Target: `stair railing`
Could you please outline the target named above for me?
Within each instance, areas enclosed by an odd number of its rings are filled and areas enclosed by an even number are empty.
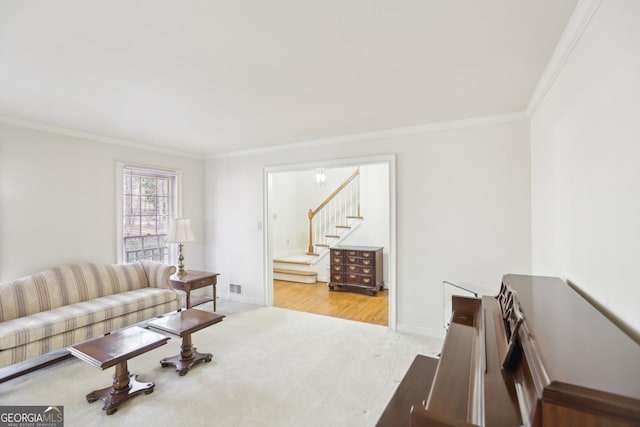
[[[309,209],[308,215],[309,221],[309,236],[308,255],[316,255],[315,246],[320,240],[321,236],[327,236],[329,232],[336,233],[336,225],[346,225],[346,221],[348,216],[360,217],[360,171],[358,167],[355,172],[348,178],[329,196],[315,209]]]

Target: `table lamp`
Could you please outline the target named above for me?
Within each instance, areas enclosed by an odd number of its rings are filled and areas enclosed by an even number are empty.
[[[179,247],[179,254],[178,258],[179,262],[177,275],[182,275],[186,274],[183,262],[184,258],[183,253],[183,243],[195,241],[195,238],[191,230],[190,219],[176,218],[171,223],[169,233],[167,237],[167,243],[178,243]]]

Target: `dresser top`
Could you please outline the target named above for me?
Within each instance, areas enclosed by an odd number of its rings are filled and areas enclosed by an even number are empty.
[[[384,248],[382,247],[362,246],[334,246],[329,249],[344,250],[367,251],[374,251],[381,250]]]

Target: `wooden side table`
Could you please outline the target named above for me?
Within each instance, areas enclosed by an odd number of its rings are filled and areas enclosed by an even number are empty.
[[[213,311],[216,312],[216,289],[218,273],[195,271],[187,271],[183,274],[175,274],[170,277],[170,283],[175,290],[184,291],[186,294],[186,308],[188,309],[192,307],[190,294],[192,290],[199,289],[208,286],[212,286],[213,290]],[[208,298],[203,298],[203,300],[194,305],[200,304],[209,300]]]
[[[76,345],[68,348],[71,354],[88,363],[104,370],[115,365],[115,374],[113,378],[113,385],[99,390],[95,390],[86,396],[87,401],[91,403],[100,399],[105,402],[103,408],[108,416],[117,411],[119,405],[142,393],[147,394],[153,392],[155,386],[154,382],[142,382],[137,379],[138,376],[129,372],[127,366],[127,360],[165,344],[170,338],[161,334],[135,326],[130,328],[119,330],[110,334]]]

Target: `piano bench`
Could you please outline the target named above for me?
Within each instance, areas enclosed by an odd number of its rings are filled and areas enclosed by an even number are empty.
[[[417,355],[403,378],[379,419],[376,425],[378,427],[397,427],[410,426],[411,407],[415,405],[424,407],[424,402],[428,397],[435,374],[439,359],[422,355]]]

